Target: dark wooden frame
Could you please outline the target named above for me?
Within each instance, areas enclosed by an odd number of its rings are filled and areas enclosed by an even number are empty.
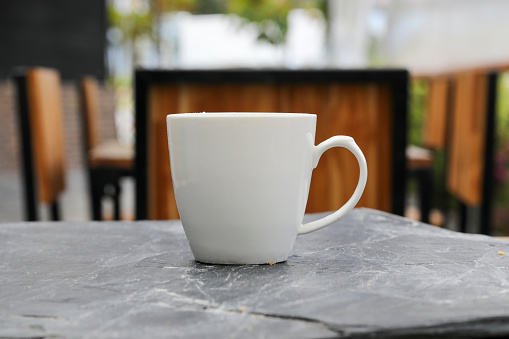
[[[403,215],[405,203],[406,179],[407,175],[405,150],[407,143],[407,125],[409,72],[402,69],[376,69],[342,70],[329,70],[135,70],[135,97],[136,144],[135,153],[136,203],[136,219],[141,220],[148,218],[148,198],[147,172],[148,160],[147,147],[148,141],[147,134],[149,107],[148,93],[151,86],[159,84],[198,83],[325,83],[331,82],[345,84],[372,83],[388,85],[391,89],[391,99],[393,115],[392,128],[393,132],[392,151],[392,213]]]

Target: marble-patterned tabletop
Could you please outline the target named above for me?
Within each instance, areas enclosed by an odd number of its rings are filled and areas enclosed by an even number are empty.
[[[288,262],[272,265],[225,266],[195,263],[179,221],[109,222],[53,222],[0,224],[0,337],[72,337],[107,338],[116,337],[255,338],[399,337],[480,337],[509,335],[509,242],[486,236],[456,233],[374,210],[356,209],[335,224],[316,232],[299,236]],[[320,215],[306,215],[308,221]]]

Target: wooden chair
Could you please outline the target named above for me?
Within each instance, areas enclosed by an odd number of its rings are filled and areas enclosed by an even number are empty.
[[[121,218],[120,199],[121,190],[120,181],[121,177],[133,176],[134,158],[134,151],[132,147],[121,144],[115,140],[100,141],[98,130],[99,98],[97,80],[90,76],[87,76],[82,79],[80,88],[81,110],[83,120],[84,152],[84,161],[87,167],[89,176],[90,203],[92,210],[92,215],[94,220],[103,220],[102,205],[102,201],[104,197],[113,199],[114,208],[114,217],[117,221]]]
[[[434,77],[417,77],[413,80],[426,81],[428,88],[428,93],[426,107],[426,115],[423,128],[423,143],[426,148],[411,145],[406,149],[407,163],[407,167],[409,176],[417,180],[419,188],[420,221],[428,223],[431,210],[431,203],[433,199],[433,194],[435,162],[435,151],[446,149],[447,120],[448,118],[450,91],[449,79],[445,76],[436,76]]]
[[[29,221],[40,220],[38,208],[40,203],[50,206],[52,220],[60,220],[60,212],[58,198],[65,189],[66,181],[65,150],[60,76],[56,70],[44,68],[15,69],[14,76],[17,89],[19,125],[21,140],[21,150],[23,173],[25,209],[25,218]]]
[[[366,189],[358,205],[374,208],[402,215],[404,210],[406,177],[405,160],[408,83],[408,73],[403,70],[376,70],[268,71],[230,70],[188,71],[138,70],[135,77],[136,141],[136,219],[162,219],[179,218],[173,193],[168,155],[165,115],[172,113],[210,111],[235,111],[302,112],[318,114],[316,144],[331,136],[341,134],[353,136],[365,154],[370,172]],[[344,203],[354,190],[358,171],[354,158],[346,151],[337,149],[326,155],[314,171],[307,209],[307,213],[334,210]]]
[[[448,151],[447,190],[461,202],[460,227],[462,231],[466,231],[466,216],[467,206],[477,206],[481,208],[481,219],[480,232],[484,234],[491,234],[491,209],[494,184],[493,173],[494,167],[495,117],[498,72],[474,71],[459,72],[451,76],[454,88],[453,107],[451,119],[451,134]]]
[[[424,135],[424,144],[434,150],[446,150],[445,167],[446,175],[444,184],[446,193],[456,198],[460,204],[460,231],[466,231],[468,207],[480,207],[480,233],[491,234],[491,210],[493,190],[494,139],[495,111],[498,73],[489,67],[437,74],[419,77],[428,82],[429,89],[427,114],[425,122]],[[508,69],[504,65],[492,68]]]

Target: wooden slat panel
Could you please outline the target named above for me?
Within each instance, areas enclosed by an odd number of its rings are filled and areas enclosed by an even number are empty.
[[[166,122],[165,118],[167,114],[206,111],[210,112],[217,111],[254,111],[277,111],[276,95],[277,91],[276,87],[257,85],[164,85],[151,87],[149,98],[150,105],[149,136],[149,173],[148,177],[149,215],[149,219],[173,219],[178,218],[178,211],[176,205],[171,178],[167,143]]]
[[[56,71],[48,69],[37,68],[27,71],[27,91],[28,95],[33,149],[34,153],[38,191],[40,201],[46,203],[53,203],[61,192],[65,189],[65,157],[63,129],[63,118],[61,98],[61,87],[59,75]]]
[[[465,143],[465,146],[469,148],[469,151],[464,151],[468,156],[465,165],[468,170],[461,173],[468,174],[463,176],[460,185],[460,195],[467,204],[475,205],[479,206],[482,201],[482,188],[484,168],[486,133],[487,91],[487,75],[478,73],[474,77],[473,107],[472,114],[469,120],[468,129],[464,135],[471,144]]]
[[[335,135],[348,135],[354,138],[364,153],[368,164],[369,172],[369,179],[363,195],[357,206],[369,207],[389,211],[391,199],[390,160],[391,139],[390,128],[390,103],[388,88],[380,87],[373,85],[287,85],[282,88],[281,111],[312,113],[318,114],[316,144]],[[359,172],[356,159],[351,153],[343,149],[331,149],[320,160],[318,167],[314,170],[307,209],[307,213],[335,210],[346,202],[353,192],[356,186]]]
[[[154,219],[178,218],[176,210],[170,178],[165,125],[165,116],[172,113],[228,111],[275,112],[293,112],[314,113],[318,115],[316,144],[334,135],[349,135],[354,137],[366,156],[369,169],[368,184],[359,205],[389,211],[391,207],[391,147],[392,143],[390,90],[388,86],[368,85],[304,84],[268,85],[264,84],[217,84],[211,85],[197,84],[152,86],[149,96],[150,107],[149,134],[149,218]],[[353,192],[357,183],[359,170],[355,157],[345,149],[335,149],[327,152],[320,161],[318,168],[314,170],[307,212],[333,211],[346,202]]]
[[[83,79],[81,84],[82,98],[82,106],[85,123],[87,149],[92,149],[97,146],[99,142],[98,135],[98,118],[99,114],[98,110],[99,104],[98,88],[97,81],[92,77],[88,76]]]
[[[277,112],[278,98],[277,96],[278,90],[277,85],[238,84],[205,85],[199,84],[180,85],[179,89],[179,101],[178,112],[182,113],[191,112],[255,112]]]
[[[461,74],[456,76],[454,83],[454,91],[453,112],[451,120],[451,137],[448,164],[447,185],[448,189],[452,194],[457,195],[459,194],[460,171],[464,156],[462,151],[465,129],[464,125],[469,120],[471,106],[470,97],[473,87],[473,76],[468,74]]]
[[[482,198],[482,174],[484,170],[485,132],[486,127],[487,79],[486,75],[472,72],[457,74],[455,81],[454,111],[452,119],[451,142],[449,153],[449,164],[447,182],[448,190],[465,203],[471,205],[480,205]]]
[[[377,138],[370,137],[370,145],[377,156],[376,172],[377,170],[376,184],[378,185],[377,208],[387,212],[391,212],[392,205],[391,203],[393,194],[392,190],[393,184],[392,180],[394,171],[392,165],[393,153],[393,135],[395,134],[393,130],[393,120],[394,122],[391,90],[389,86],[378,86],[371,91],[375,91],[376,98],[370,100],[371,103],[370,112],[377,115],[375,120],[374,116],[371,123],[376,129],[377,133]],[[374,170],[370,170],[371,176]]]
[[[426,146],[436,149],[444,149],[446,144],[446,137],[447,115],[449,101],[449,80],[445,77],[437,77],[429,79],[428,84],[428,94],[427,107],[424,130],[424,142]]]
[[[150,89],[149,96],[150,108],[149,106],[148,135],[148,200],[149,198],[148,211],[149,219],[161,220],[166,219],[178,219],[179,217],[173,192],[173,187],[171,177],[167,139],[166,124],[165,118],[167,114],[176,113],[178,105],[178,87],[175,85],[166,85],[162,86],[154,86]]]

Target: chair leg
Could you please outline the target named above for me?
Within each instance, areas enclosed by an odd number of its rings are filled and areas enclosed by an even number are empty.
[[[433,168],[420,168],[418,169],[410,169],[408,172],[409,176],[414,178],[418,181],[419,193],[419,206],[421,214],[420,221],[425,223],[429,223],[429,216],[431,208],[432,193],[433,179]]]
[[[35,221],[39,220],[38,209],[37,202],[36,204],[35,199],[31,198],[25,198],[25,220],[28,221]],[[25,193],[27,197],[29,193]]]
[[[91,193],[91,203],[93,220],[103,220],[102,202],[102,198],[105,197],[111,198],[113,203],[113,216],[115,220],[121,220],[121,208],[120,199],[121,193],[120,178],[122,177],[122,173],[112,171],[108,171],[104,169],[96,169],[90,173]]]
[[[51,217],[53,221],[57,221],[61,220],[60,215],[60,209],[59,205],[58,200],[56,200],[50,205]]]
[[[429,216],[431,208],[432,191],[433,179],[432,170],[427,169],[423,169],[418,173],[419,179],[420,201],[421,217],[421,221],[425,223],[429,223]]]
[[[492,197],[490,194],[486,194],[481,205],[481,218],[480,233],[483,234],[487,235],[491,235],[492,231],[492,217],[491,213],[492,213],[491,209],[492,203]],[[490,189],[490,193],[492,192]]]
[[[460,231],[464,233],[466,232],[467,228],[467,205],[461,202],[459,202],[459,223]]]
[[[101,221],[102,219],[102,204],[103,188],[102,184],[99,180],[95,179],[92,183],[91,205],[92,211],[92,216],[93,220],[97,221]]]
[[[494,179],[494,151],[496,143],[496,108],[498,88],[498,81],[499,75],[496,71],[489,74],[488,93],[488,103],[487,112],[486,133],[485,156],[484,162],[485,166],[483,176],[483,192],[481,208],[481,220],[480,231],[482,234],[491,235],[492,231],[492,220],[491,209],[493,201],[493,196],[495,184]]]
[[[114,209],[114,216],[115,220],[121,220],[121,210],[120,201],[121,191],[121,187],[118,180],[117,179],[114,185],[113,201]]]

